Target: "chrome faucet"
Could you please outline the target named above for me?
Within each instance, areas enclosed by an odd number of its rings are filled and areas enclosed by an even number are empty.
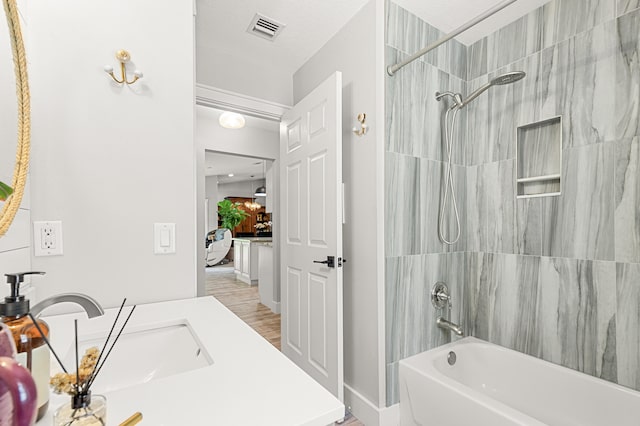
[[[66,293],[49,297],[35,305],[30,309],[30,313],[35,317],[38,317],[43,310],[51,306],[59,303],[68,302],[75,303],[81,306],[86,312],[88,317],[92,318],[103,315],[104,311],[100,304],[94,299],[89,296],[79,293]]]
[[[451,310],[451,297],[449,293],[448,288],[444,282],[437,282],[434,286],[431,293],[431,298],[433,306],[437,309],[446,309],[450,318]],[[455,333],[458,337],[463,337],[464,333],[461,325],[456,324],[441,316],[436,319],[436,324],[438,328]]]
[[[454,323],[442,317],[438,317],[436,321],[437,326],[442,329],[450,331],[454,333],[458,336],[463,337],[464,333],[461,326]]]

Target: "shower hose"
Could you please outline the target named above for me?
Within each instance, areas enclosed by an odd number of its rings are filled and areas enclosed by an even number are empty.
[[[438,223],[438,231],[440,240],[447,245],[455,244],[459,239],[461,232],[459,214],[456,199],[452,168],[452,149],[455,132],[455,123],[457,114],[460,108],[455,105],[448,109],[445,115],[445,135],[447,158],[447,167],[444,182],[444,194],[441,206]],[[451,193],[451,202],[455,215],[456,231],[455,236],[452,240],[448,240],[444,231],[444,213],[450,191]],[[452,112],[451,122],[449,127],[449,116]]]

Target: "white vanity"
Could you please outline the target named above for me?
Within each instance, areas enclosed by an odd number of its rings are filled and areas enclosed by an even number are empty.
[[[344,405],[213,297],[155,303],[138,306],[122,336],[96,381],[93,393],[106,395],[108,424],[117,425],[139,410],[143,415],[143,425],[257,425],[266,426],[309,425],[326,426],[343,417]],[[50,326],[52,344],[61,357],[69,363],[69,353],[73,354],[73,319],[78,318],[80,348],[93,342],[100,347],[106,337],[116,314],[116,309],[109,309],[104,316],[89,320],[84,313],[45,317]],[[37,426],[51,425],[53,412],[62,404],[69,401],[69,397],[52,394],[48,412]],[[61,371],[52,356],[52,374]],[[125,308],[124,313],[128,314],[130,308]]]

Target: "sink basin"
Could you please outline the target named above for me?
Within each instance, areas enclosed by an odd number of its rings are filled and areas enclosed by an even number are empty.
[[[177,322],[133,327],[127,326],[114,347],[92,386],[93,392],[104,393],[205,367],[214,364],[210,356],[202,346],[186,320]],[[96,347],[102,350],[108,331],[79,336],[78,342],[80,359],[87,348]],[[63,362],[69,371],[75,371],[75,350],[73,342],[63,356]],[[105,352],[109,350],[111,343],[119,330],[119,325],[114,332]]]

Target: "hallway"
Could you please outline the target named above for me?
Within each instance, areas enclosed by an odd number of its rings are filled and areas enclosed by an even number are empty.
[[[233,263],[206,268],[206,294],[213,296],[278,349],[281,350],[280,337],[280,314],[275,314],[267,307],[261,304],[259,300],[258,286],[250,286],[236,279],[234,272]]]

